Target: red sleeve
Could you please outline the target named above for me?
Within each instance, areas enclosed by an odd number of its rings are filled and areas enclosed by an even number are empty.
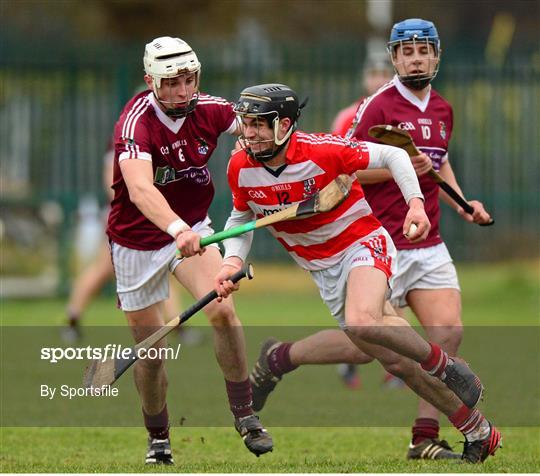
[[[246,211],[250,209],[248,205],[247,206],[247,201],[238,184],[239,174],[240,169],[238,166],[238,155],[244,151],[234,151],[230,158],[227,169],[227,177],[230,189],[231,189],[234,208],[240,211]]]
[[[367,169],[369,162],[369,151],[364,141],[349,140],[347,145],[342,146],[340,157],[344,173],[350,175],[358,170]]]
[[[307,153],[312,157],[316,157],[327,171],[331,173],[341,174],[344,173],[350,175],[358,170],[367,168],[369,161],[369,153],[366,144],[361,141],[351,140],[328,134],[317,134],[318,143],[312,144],[310,149]]]

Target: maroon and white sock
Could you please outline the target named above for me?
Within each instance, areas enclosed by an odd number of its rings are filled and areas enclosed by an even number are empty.
[[[467,441],[474,441],[486,438],[488,436],[490,428],[489,423],[478,409],[471,409],[463,404],[454,414],[448,417],[451,423],[462,433],[463,433]]]
[[[280,377],[285,374],[294,370],[299,366],[292,364],[290,357],[290,349],[293,344],[291,343],[281,343],[277,348],[273,350],[269,356],[268,361],[269,367],[271,371],[275,376]]]
[[[252,405],[252,390],[249,378],[244,381],[236,382],[225,380],[228,398],[231,411],[235,418],[241,418],[253,414]]]
[[[149,415],[142,409],[144,420],[145,426],[151,438],[160,439],[165,439],[169,438],[169,420],[167,406],[166,403],[161,412],[155,415]]]
[[[439,423],[437,420],[429,418],[419,418],[416,419],[412,428],[412,444],[415,445],[421,442],[426,439],[437,439],[439,436]]]
[[[431,347],[431,351],[429,355],[425,361],[421,362],[421,367],[425,370],[430,374],[441,379],[445,379],[445,375],[444,371],[448,363],[449,357],[447,353],[440,348],[437,344],[429,343]]]

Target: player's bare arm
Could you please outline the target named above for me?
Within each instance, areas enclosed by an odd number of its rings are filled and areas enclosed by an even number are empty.
[[[214,288],[218,295],[218,302],[227,297],[233,292],[239,290],[239,284],[233,283],[230,279],[231,276],[242,268],[244,261],[239,257],[233,256],[228,258],[224,261],[220,270],[214,280]]]
[[[487,223],[491,220],[491,216],[486,211],[482,202],[475,200],[468,201],[469,205],[475,210],[472,215],[465,212],[462,207],[456,204],[454,200],[449,197],[441,188],[438,195],[442,200],[457,211],[463,218],[465,220],[472,223],[483,224]],[[465,196],[458,184],[450,163],[447,159],[441,166],[439,173],[445,180],[452,187],[462,196]]]
[[[239,289],[238,285],[233,283],[229,278],[242,267],[250,250],[253,237],[253,231],[239,236],[227,239],[223,242],[225,251],[224,258],[221,269],[214,279],[214,288],[220,297],[218,301],[225,298],[233,292]],[[240,211],[234,207],[225,225],[226,230],[251,221],[255,215],[251,210]]]
[[[164,197],[154,185],[152,165],[150,161],[134,159],[120,161],[120,166],[124,180],[129,191],[130,199],[143,214],[147,218],[162,230],[170,234],[177,242],[177,246],[183,256],[190,256],[202,252],[199,244],[200,236],[196,233],[172,210]]]
[[[417,156],[410,157],[410,159],[416,172],[417,176],[421,176],[425,174],[431,170],[432,166],[432,162],[429,156],[424,153],[422,153]]]
[[[413,198],[408,202],[409,210],[405,218],[403,225],[403,233],[411,243],[415,243],[420,242],[426,239],[431,227],[427,214],[425,213],[423,200],[419,198]]]

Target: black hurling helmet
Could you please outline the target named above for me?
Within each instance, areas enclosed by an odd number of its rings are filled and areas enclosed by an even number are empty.
[[[235,112],[239,118],[246,117],[260,117],[265,119],[274,133],[274,140],[267,141],[260,139],[255,142],[261,143],[266,142],[271,143],[267,149],[254,153],[248,144],[255,141],[247,141],[242,135],[240,139],[241,146],[251,157],[260,162],[267,162],[276,156],[283,148],[296,128],[301,109],[306,105],[307,99],[299,105],[298,95],[289,87],[283,84],[271,83],[248,87],[241,92],[240,97],[234,108]],[[283,118],[290,118],[293,123],[283,138],[278,139],[279,121]]]

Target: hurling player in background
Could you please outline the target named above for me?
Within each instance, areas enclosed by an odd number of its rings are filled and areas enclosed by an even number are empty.
[[[113,186],[114,193],[107,228],[116,280],[119,305],[124,312],[136,342],[141,341],[164,323],[162,304],[169,294],[168,277],[169,271],[198,300],[214,288],[214,277],[221,268],[222,259],[218,246],[211,246],[202,251],[193,238],[213,234],[207,212],[214,195],[214,188],[207,165],[221,133],[239,134],[232,105],[224,99],[199,92],[201,64],[191,47],[181,39],[164,36],[156,39],[146,45],[144,59],[146,91],[136,95],[127,103],[115,127],[114,138],[115,152]],[[224,376],[229,405],[234,417],[234,424],[248,449],[258,456],[272,450],[272,440],[253,412],[251,387],[249,381],[243,329],[234,309],[233,301],[229,298],[207,304],[204,311],[213,327],[215,354]],[[173,464],[169,435],[169,421],[166,398],[167,378],[163,362],[156,359],[142,359],[135,364],[134,377],[141,400],[145,425],[149,434],[146,464]],[[178,248],[184,257],[189,253],[197,255],[188,260],[175,258]]]
[[[402,378],[411,389],[445,413],[456,428],[463,432],[466,439],[463,456],[469,462],[483,461],[500,446],[500,434],[475,407],[482,395],[482,386],[478,378],[465,363],[452,358],[434,342],[427,342],[401,317],[389,315],[383,308],[396,249],[391,238],[372,213],[360,184],[355,181],[347,198],[335,210],[299,220],[284,221],[267,227],[301,267],[309,271],[320,291],[321,296],[344,332],[328,330],[317,334],[319,341],[306,348],[302,340],[291,344],[270,340],[264,344],[258,361],[250,376],[255,408],[260,409],[282,375],[303,364],[344,362],[343,355],[356,356],[357,362],[363,363],[376,359],[391,373]],[[351,175],[362,170],[388,169],[395,180],[406,209],[401,218],[401,231],[410,243],[420,243],[429,235],[430,225],[424,210],[423,198],[414,168],[406,153],[398,148],[361,141],[352,141],[329,134],[307,134],[296,130],[301,107],[295,92],[283,84],[264,84],[243,89],[235,109],[242,123],[241,150],[233,152],[228,168],[228,180],[232,191],[234,207],[225,228],[239,225],[299,202],[317,192],[341,174]],[[229,277],[241,267],[251,247],[252,233],[224,241],[225,251],[223,264],[215,279],[215,289],[223,297],[235,289]],[[191,256],[197,248],[186,247]],[[324,339],[333,332],[333,339]]]
[[[363,100],[375,93],[378,89],[387,83],[392,79],[393,71],[391,64],[386,56],[376,57],[374,56],[367,59],[362,72],[362,85],[364,96],[349,106],[339,111],[334,120],[331,127],[331,133],[345,137],[352,124],[359,106]],[[357,365],[343,363],[338,365],[338,372],[343,382],[348,388],[357,389],[361,387],[361,380],[357,369]],[[387,372],[383,381],[384,385],[390,387],[401,387],[405,384],[400,379],[388,373]]]
[[[363,100],[375,93],[378,89],[387,83],[392,79],[393,73],[392,65],[385,56],[380,57],[372,57],[367,59],[362,72],[362,88],[363,96],[352,104],[338,112],[332,124],[331,129],[332,133],[340,136],[345,137],[352,124],[359,106]]]
[[[425,200],[425,208],[432,226],[427,239],[419,243],[412,243],[403,236],[400,226],[407,208],[392,177],[385,171],[365,171],[358,175],[374,214],[390,233],[397,248],[397,270],[391,281],[392,291],[390,302],[402,316],[405,307],[409,306],[425,330],[429,340],[438,344],[451,356],[456,355],[462,338],[461,297],[456,271],[449,253],[439,233],[440,198],[453,208],[468,222],[487,223],[491,219],[480,201],[470,201],[475,213],[468,215],[443,192],[427,173],[432,166],[455,189],[463,196],[450,165],[448,150],[453,126],[453,113],[450,105],[430,84],[435,77],[439,68],[441,51],[438,33],[433,22],[418,19],[407,19],[393,25],[388,45],[388,49],[396,74],[394,79],[361,104],[356,114],[349,136],[359,140],[371,140],[368,131],[372,125],[389,124],[407,130],[422,154],[410,159],[416,171]],[[439,439],[439,411],[427,402],[420,400],[417,418],[412,427],[412,439],[408,452],[409,459],[453,458],[448,443]]]

